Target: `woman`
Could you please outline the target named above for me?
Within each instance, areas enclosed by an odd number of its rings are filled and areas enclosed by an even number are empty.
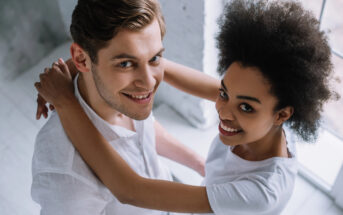
[[[224,77],[220,82],[201,73],[183,66],[165,60],[165,81],[180,89],[190,93],[216,102],[216,108],[220,118],[219,133],[212,143],[206,163],[204,186],[193,186],[159,180],[146,179],[136,174],[110,146],[88,119],[73,94],[71,77],[67,66],[62,60],[47,73],[41,76],[41,82],[34,84],[42,97],[55,106],[67,134],[84,159],[102,181],[121,202],[141,207],[167,211],[199,213],[232,214],[279,214],[291,196],[297,171],[295,156],[292,146],[294,142],[287,140],[282,126],[287,122],[294,133],[305,140],[315,140],[322,106],[332,95],[329,89],[328,82],[331,73],[330,50],[324,35],[319,29],[318,21],[308,12],[304,11],[298,3],[288,2],[242,1],[234,0],[226,7],[220,23],[221,30],[217,38],[220,52],[219,72]]]

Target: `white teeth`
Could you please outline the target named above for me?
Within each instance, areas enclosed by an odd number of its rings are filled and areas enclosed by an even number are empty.
[[[143,99],[147,98],[150,94],[146,94],[148,95],[137,96],[133,95],[129,95],[133,98],[136,99]]]
[[[237,132],[240,130],[236,129],[235,129],[225,126],[221,121],[220,125],[223,130],[230,132]]]

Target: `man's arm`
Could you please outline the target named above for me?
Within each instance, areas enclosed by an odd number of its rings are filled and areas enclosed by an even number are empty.
[[[41,215],[96,215],[101,213],[107,203],[95,189],[70,175],[57,173],[46,172],[34,175],[31,190],[31,195],[34,201],[38,203],[41,207]]]
[[[219,92],[218,91],[220,87],[220,80],[214,78],[201,72],[196,70],[168,60],[164,58],[165,70],[164,81],[173,86],[187,93],[206,99],[213,101],[216,101]]]
[[[188,167],[198,172],[201,176],[205,176],[204,165],[205,159],[192,150],[181,143],[170,134],[162,127],[160,123],[155,120],[154,125],[155,129],[156,143],[156,149],[158,154],[162,156],[170,159]]]

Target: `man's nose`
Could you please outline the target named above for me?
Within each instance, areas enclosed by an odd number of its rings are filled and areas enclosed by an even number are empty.
[[[148,66],[143,66],[138,72],[138,76],[136,80],[135,85],[138,87],[143,88],[147,90],[153,90],[156,84],[156,79],[155,79],[153,70]]]

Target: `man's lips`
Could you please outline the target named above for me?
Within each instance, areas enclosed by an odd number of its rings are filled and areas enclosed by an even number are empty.
[[[146,104],[150,103],[150,102],[152,98],[153,92],[149,92],[147,93],[131,93],[133,94],[127,93],[121,93],[125,96],[136,103],[141,104]]]

